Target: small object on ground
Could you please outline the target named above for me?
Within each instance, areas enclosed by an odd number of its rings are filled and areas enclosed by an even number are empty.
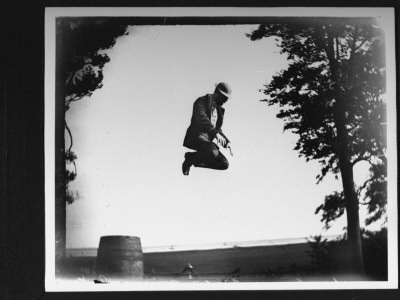
[[[240,270],[240,268],[236,268],[236,269],[227,275],[222,281],[223,282],[239,282],[238,277],[240,277],[241,268]]]
[[[189,263],[187,263],[186,267],[183,269],[181,273],[183,274],[187,274],[189,279],[190,279],[194,278],[191,276],[194,275],[194,267]]]
[[[109,283],[108,279],[104,276],[102,275],[100,275],[100,279],[94,279],[94,283]]]

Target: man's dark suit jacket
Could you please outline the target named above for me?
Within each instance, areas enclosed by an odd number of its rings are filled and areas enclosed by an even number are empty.
[[[208,94],[199,98],[194,102],[191,123],[186,132],[183,145],[188,148],[196,150],[196,142],[199,138],[199,136],[207,137],[210,142],[213,140],[217,133],[220,133],[226,139],[228,144],[229,141],[223,133],[221,129],[223,122],[225,110],[223,107],[216,105],[217,113],[218,116],[216,126],[214,127],[211,122],[211,114],[214,103],[210,94]]]

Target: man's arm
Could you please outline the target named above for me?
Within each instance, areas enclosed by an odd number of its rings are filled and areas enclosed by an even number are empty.
[[[222,145],[222,146],[230,151],[231,156],[233,156],[233,154],[230,141],[228,139],[222,132],[223,131],[219,131],[216,136],[216,137],[218,144]]]
[[[225,147],[230,143],[230,141],[222,131],[221,128],[218,132],[218,134],[219,134],[226,140]]]

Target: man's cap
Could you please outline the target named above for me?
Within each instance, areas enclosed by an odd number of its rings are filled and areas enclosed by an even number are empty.
[[[217,89],[225,96],[229,98],[231,94],[232,90],[230,86],[225,82],[221,82],[216,85],[216,89]]]

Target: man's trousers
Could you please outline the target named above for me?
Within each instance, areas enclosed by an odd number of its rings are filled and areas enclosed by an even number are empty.
[[[219,147],[216,144],[201,136],[200,136],[194,144],[193,149],[198,151],[196,152],[189,153],[190,160],[195,167],[200,167],[221,170],[225,170],[229,167],[229,163],[225,156],[219,151]]]

